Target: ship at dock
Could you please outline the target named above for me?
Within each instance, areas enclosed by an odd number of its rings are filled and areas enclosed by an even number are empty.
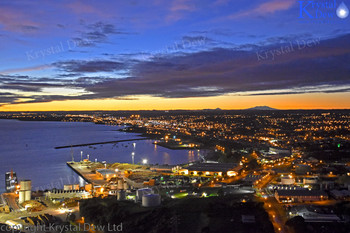
[[[6,192],[14,192],[16,189],[17,184],[18,186],[18,181],[16,173],[11,170],[11,172],[7,172],[5,175],[5,182]]]

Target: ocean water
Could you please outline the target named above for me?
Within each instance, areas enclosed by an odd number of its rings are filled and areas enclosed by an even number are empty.
[[[118,126],[97,125],[92,123],[76,122],[57,122],[35,121],[0,120],[0,174],[3,178],[0,182],[0,192],[5,191],[5,173],[13,169],[17,174],[19,180],[26,179],[32,180],[32,184],[33,190],[41,189],[62,188],[64,184],[83,183],[83,180],[72,171],[65,163],[72,160],[71,152],[71,148],[59,149],[54,149],[54,147],[78,144],[140,138],[139,134],[116,131],[122,127]],[[89,155],[90,160],[107,161],[108,163],[119,162],[132,162],[131,152],[135,152],[134,163],[138,163],[145,159],[152,164],[176,164],[194,161],[199,159],[199,153],[205,156],[205,151],[191,150],[172,150],[152,144],[153,140],[147,139],[148,140],[135,141],[80,147],[74,147],[72,150],[75,161],[80,161],[81,157],[81,151],[83,151],[83,159]]]

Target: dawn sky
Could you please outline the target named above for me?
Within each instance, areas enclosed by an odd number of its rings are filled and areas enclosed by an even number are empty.
[[[0,111],[77,110],[197,109],[209,108],[240,109],[264,104],[281,109],[350,108],[350,17],[343,11],[336,11],[342,1],[320,1],[270,0],[265,1],[227,0],[208,1],[204,0],[94,1],[13,1],[1,0],[0,7]],[[343,2],[350,7],[350,1]]]

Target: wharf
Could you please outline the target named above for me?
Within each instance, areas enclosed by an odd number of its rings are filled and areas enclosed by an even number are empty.
[[[93,172],[92,171],[90,167],[93,162],[85,163],[87,162],[67,162],[67,166],[68,166],[81,177],[88,183],[93,184],[94,186],[98,185],[102,185],[101,186],[107,183],[104,179]]]

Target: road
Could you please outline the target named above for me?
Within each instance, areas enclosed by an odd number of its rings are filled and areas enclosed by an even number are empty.
[[[286,226],[285,225],[286,221],[288,220],[286,212],[283,207],[283,205],[279,204],[274,197],[270,197],[266,198],[260,198],[260,201],[264,202],[264,207],[266,211],[269,215],[272,223],[276,232],[287,233],[289,232]]]
[[[16,200],[18,199],[18,195],[17,195],[13,193],[4,193],[2,194],[6,202],[9,206],[14,212],[19,212],[21,209],[18,204]]]
[[[284,209],[282,204],[278,203],[274,196],[269,196],[263,195],[263,197],[258,197],[258,201],[263,202],[264,202],[264,207],[266,211],[269,215],[272,223],[274,227],[276,233],[287,233],[289,232],[286,226],[285,225],[286,221],[288,220],[286,212]],[[267,175],[266,177],[262,178],[262,180],[256,184],[255,188],[256,188],[258,193],[261,189],[264,194],[267,193],[266,188],[269,183],[277,176],[275,175]]]

